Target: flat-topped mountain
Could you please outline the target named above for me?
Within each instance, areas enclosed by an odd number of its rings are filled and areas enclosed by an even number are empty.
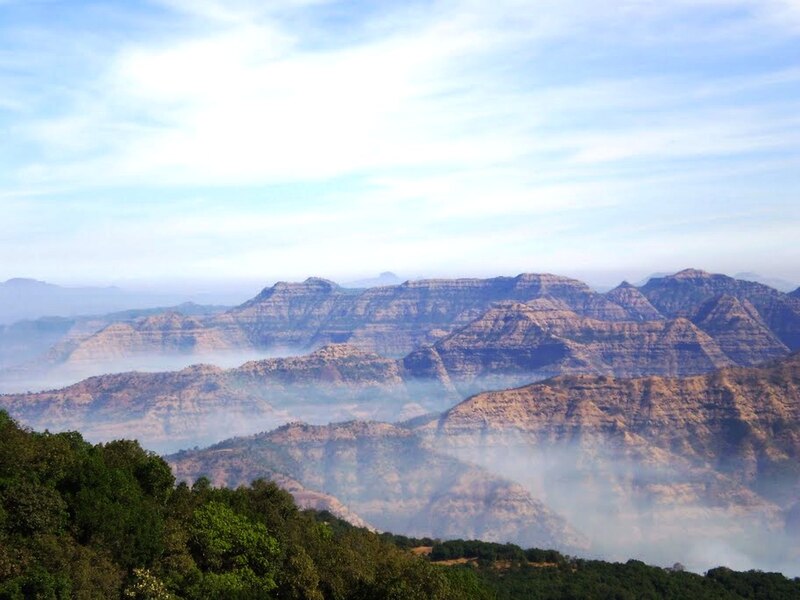
[[[747,365],[800,348],[800,298],[751,282],[689,269],[673,275],[654,278],[641,288],[625,283],[602,295],[578,280],[549,274],[525,274],[487,279],[432,279],[359,290],[345,289],[325,279],[310,278],[300,283],[278,282],[238,307],[214,315],[152,315],[69,336],[52,347],[42,363],[46,369],[89,374],[149,367],[154,356],[177,365],[187,365],[187,356],[214,363],[220,355],[240,352],[290,354],[308,351],[325,344],[346,343],[396,359],[460,335],[463,342],[462,329],[480,330],[498,307],[521,304],[552,312],[562,311],[557,326],[550,315],[546,332],[561,340],[552,351],[566,353],[592,372],[606,372],[618,375],[651,374],[686,374],[721,367],[727,361]],[[659,337],[658,331],[676,329],[669,323],[684,317],[716,341],[718,348],[698,334],[697,339],[685,342],[708,356],[700,361],[688,354],[685,368],[665,367],[650,371],[646,359],[641,368],[622,370],[583,348],[590,338],[611,349],[612,355],[630,354],[630,340],[639,336]],[[563,371],[557,368],[541,371],[541,347],[536,359],[519,357],[535,366],[529,380]],[[744,309],[728,303],[709,313],[708,302],[725,297],[737,300]],[[481,340],[475,352],[484,353],[486,342]],[[727,319],[721,316],[723,308],[731,313]],[[635,324],[617,327],[618,322]],[[685,322],[676,328],[686,330]]]
[[[466,327],[479,330],[499,305],[549,303],[562,310],[560,330],[550,332],[558,338],[565,330],[615,330],[614,323],[639,323],[644,328],[668,329],[667,322],[686,317],[716,340],[725,356],[721,359],[706,340],[696,341],[711,358],[699,361],[691,359],[685,369],[625,370],[593,368],[587,372],[607,372],[619,375],[644,374],[684,374],[723,366],[727,360],[746,365],[800,348],[800,299],[760,284],[688,269],[674,275],[651,279],[641,289],[625,283],[605,294],[598,294],[581,281],[548,274],[529,274],[488,279],[433,279],[352,291],[325,279],[310,278],[301,283],[278,282],[240,306],[212,316],[155,315],[124,324],[115,323],[52,348],[47,363],[57,367],[60,362],[78,372],[84,365],[96,365],[97,372],[119,369],[116,361],[146,355],[210,358],[216,353],[243,351],[288,354],[305,351],[330,343],[346,343],[395,358],[443,341]],[[724,297],[736,298],[747,310],[739,315],[751,322],[746,328],[732,316],[726,322],[716,312],[708,318],[707,302]],[[624,326],[625,335],[608,334],[623,343],[635,326]],[[562,372],[557,369],[536,373],[532,377]],[[123,368],[137,368],[137,362],[124,363]],[[601,324],[587,327],[588,319]],[[616,354],[628,351],[620,346]],[[658,321],[661,326],[644,325]]]
[[[206,475],[216,484],[234,487],[260,477],[288,476],[306,487],[331,495],[379,529],[402,532],[408,535],[443,537],[467,536],[499,541],[509,540],[563,548],[585,547],[585,540],[567,525],[565,521],[534,498],[519,485],[424,447],[410,431],[384,423],[368,422],[351,422],[324,426],[292,423],[269,433],[228,440],[204,450],[183,452],[167,457],[178,479],[191,481]]]
[[[495,302],[508,300],[525,301],[546,296],[559,299],[578,313],[608,320],[624,320],[631,317],[624,308],[611,302],[579,281],[553,275],[522,274],[516,277],[500,277],[489,279],[424,280],[363,290],[348,290],[324,279],[310,278],[301,283],[277,283],[242,305],[204,321],[203,326],[214,331],[205,335],[191,323],[184,325],[176,322],[161,330],[163,335],[158,337],[115,328],[101,331],[77,345],[65,359],[72,360],[72,354],[79,360],[90,355],[101,360],[104,347],[113,356],[131,344],[130,353],[141,352],[143,342],[154,352],[171,351],[203,352],[205,339],[215,339],[223,351],[233,345],[240,348],[283,349],[304,349],[323,344],[348,342],[390,356],[402,356],[421,344],[430,343],[479,316]],[[142,322],[132,328],[152,329],[148,323]],[[177,338],[175,342],[167,343],[169,336]]]

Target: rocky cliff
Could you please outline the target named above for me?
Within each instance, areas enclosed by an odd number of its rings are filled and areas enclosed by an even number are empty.
[[[800,491],[800,354],[757,368],[725,368],[711,374],[682,378],[651,377],[623,379],[600,376],[563,376],[516,389],[478,394],[448,411],[437,421],[430,421],[419,428],[420,433],[451,445],[493,442],[510,434],[513,439],[535,445],[567,442],[591,445],[600,440],[609,447],[647,460],[656,466],[670,462],[700,469],[711,469],[773,501],[784,504]]]

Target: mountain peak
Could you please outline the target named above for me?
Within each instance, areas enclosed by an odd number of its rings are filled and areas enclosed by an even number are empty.
[[[687,268],[667,277],[669,278],[679,280],[706,279],[714,277],[711,273],[703,270],[692,268]]]
[[[0,284],[4,286],[18,288],[52,287],[57,287],[52,284],[31,278],[24,278],[19,277],[15,278],[11,278]]]
[[[622,307],[633,320],[644,321],[657,320],[663,317],[638,288],[625,280],[615,288],[609,291],[605,295],[606,299]]]
[[[338,284],[330,280],[324,278],[316,277],[309,277],[301,284],[309,287],[316,287],[330,289],[339,288]]]

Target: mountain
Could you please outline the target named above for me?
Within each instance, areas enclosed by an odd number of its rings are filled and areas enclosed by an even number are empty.
[[[649,302],[639,289],[626,281],[623,281],[620,285],[605,294],[605,298],[613,303],[625,308],[631,320],[646,321],[659,320],[664,318],[662,314]]]
[[[398,361],[362,351],[350,346],[337,345],[324,347],[306,356],[251,361],[235,369],[223,369],[208,365],[196,365],[178,371],[149,373],[131,372],[93,377],[59,390],[0,396],[0,405],[26,424],[43,429],[64,430],[79,428],[91,439],[102,441],[128,436],[136,437],[149,448],[164,451],[213,442],[223,437],[271,428],[294,419],[322,422],[355,418],[392,420],[409,418],[425,412],[443,410],[461,398],[443,383],[432,381],[418,382],[408,376]]]
[[[712,338],[688,320],[682,318],[666,321],[633,322],[629,321],[609,322],[580,316],[562,304],[551,300],[537,300],[527,304],[511,303],[496,306],[468,325],[439,341],[430,349],[419,350],[406,359],[406,367],[412,370],[420,355],[436,356],[428,359],[439,361],[454,384],[466,393],[493,387],[506,387],[562,373],[593,373],[626,376],[645,374],[685,375],[698,373],[733,364]]]
[[[728,294],[740,300],[748,300],[775,335],[791,350],[800,350],[800,299],[756,282],[735,279],[722,274],[712,274],[694,269],[687,269],[673,275],[651,279],[640,289],[655,308],[668,317],[685,316],[690,317],[702,304],[715,297]]]
[[[524,301],[544,297],[554,297],[581,314],[609,320],[625,320],[628,316],[625,309],[607,300],[579,281],[553,275],[524,275],[486,279],[425,280],[363,290],[345,289],[327,280],[312,277],[301,283],[279,282],[240,306],[203,321],[201,326],[214,332],[202,335],[195,322],[184,325],[176,321],[164,336],[136,335],[138,329],[149,329],[148,322],[134,323],[131,331],[102,331],[80,342],[63,359],[73,361],[73,356],[100,355],[107,347],[110,354],[117,354],[131,340],[131,354],[146,349],[154,353],[162,353],[165,349],[198,352],[204,348],[202,344],[195,348],[185,342],[184,329],[192,330],[194,335],[215,336],[223,350],[235,341],[239,349],[286,351],[305,350],[329,343],[348,343],[389,356],[400,357],[421,345],[431,343],[479,316],[496,302],[509,300]],[[176,341],[167,342],[169,336],[179,337]]]
[[[324,426],[292,423],[269,433],[227,440],[204,450],[182,452],[167,457],[178,480],[194,481],[201,476],[208,476],[214,484],[236,487],[260,477],[287,476],[298,481],[304,486],[333,496],[378,528],[416,536],[446,537],[467,536],[489,540],[539,544],[547,547],[574,548],[585,546],[585,541],[558,516],[518,485],[424,447],[410,431],[384,423],[368,422],[351,422]]]
[[[789,350],[768,327],[750,301],[746,299],[740,300],[734,296],[723,294],[707,301],[700,306],[692,319],[693,323],[712,337],[727,356],[739,365],[751,365],[787,355]]]
[[[561,376],[516,389],[482,393],[465,400],[436,419],[415,422],[413,429],[431,446],[465,460],[469,460],[519,482],[549,505],[558,507],[568,520],[603,547],[603,532],[614,528],[616,539],[625,542],[621,551],[640,552],[651,560],[675,548],[676,541],[699,551],[712,540],[744,554],[755,552],[750,546],[800,555],[797,538],[788,531],[800,488],[800,354],[754,368],[731,367],[703,375],[680,378],[649,377],[629,379],[587,375]],[[621,549],[609,543],[605,552]]]
[[[131,338],[140,337],[158,321],[176,320],[184,318],[198,320],[223,311],[228,307],[187,302],[176,306],[126,310],[102,315],[87,315],[72,317],[43,317],[33,320],[24,320],[8,325],[0,325],[0,390],[5,392],[35,388],[41,389],[70,383],[103,370],[120,370],[120,366],[142,368],[145,364],[135,355],[136,345]],[[66,358],[71,356],[72,360],[67,369],[62,366]],[[162,361],[161,369],[167,368],[167,361]],[[144,330],[141,334],[135,331],[138,327]],[[164,332],[161,337],[170,338],[169,334]],[[103,335],[94,335],[104,330]],[[123,357],[119,362],[115,357]]]
[[[180,303],[182,299],[174,295],[133,292],[114,287],[64,287],[33,279],[15,278],[0,283],[0,324],[7,324],[26,319],[31,320],[47,316],[70,317],[81,315],[102,314],[128,309],[167,305]]]
[[[62,337],[45,353],[33,340],[27,358],[38,355],[37,364],[25,364],[0,380],[16,379],[5,390],[42,389],[76,381],[88,375],[134,369],[155,370],[179,369],[191,363],[206,362],[229,366],[269,354],[295,354],[333,343],[345,343],[392,358],[404,357],[403,367],[416,379],[432,378],[451,389],[456,380],[462,393],[522,384],[561,373],[594,373],[620,376],[696,374],[733,364],[750,365],[787,354],[800,339],[800,299],[759,284],[689,269],[671,276],[651,279],[642,289],[625,283],[605,294],[598,294],[580,281],[548,274],[527,274],[489,279],[425,280],[363,290],[345,289],[326,279],[310,278],[300,283],[277,283],[240,306],[215,314],[150,313],[121,321],[94,321],[94,331],[86,323],[64,335],[54,324],[52,336],[40,335],[41,341]]]
[[[570,440],[576,436],[607,435],[626,444],[641,440],[692,461],[698,465],[708,465],[758,490],[769,492],[776,476],[782,473],[797,485],[800,481],[800,470],[795,463],[800,454],[800,353],[785,359],[754,368],[731,367],[707,374],[681,378],[647,377],[630,379],[587,375],[561,376],[520,388],[479,394],[468,399],[446,412],[436,424],[428,423],[424,427],[452,439],[464,435],[480,435],[483,439],[495,432],[510,431],[552,441]]]

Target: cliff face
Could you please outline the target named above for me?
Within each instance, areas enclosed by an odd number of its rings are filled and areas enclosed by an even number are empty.
[[[278,473],[298,481],[304,486],[333,496],[378,528],[412,535],[442,537],[463,536],[494,540],[509,540],[548,547],[577,548],[586,542],[560,518],[518,485],[423,447],[415,436],[408,431],[383,423],[350,422],[322,427],[293,423],[267,434],[230,440],[201,451],[182,452],[167,458],[179,479],[193,480],[202,475],[210,476],[215,483],[233,486],[248,482],[257,477]]]
[[[650,321],[663,319],[664,317],[649,301],[643,293],[636,287],[625,281],[615,288],[605,294],[605,298],[611,302],[625,308],[630,320],[637,321]]]
[[[747,299],[741,300],[731,295],[721,295],[708,300],[698,308],[692,319],[697,326],[714,338],[722,351],[738,365],[752,365],[787,355],[790,351],[769,328],[751,302]]]
[[[128,324],[111,326],[64,349],[64,359],[68,361],[100,360],[112,356],[117,357],[144,352],[162,353],[175,352],[199,354],[232,349],[305,349],[325,344],[346,342],[389,356],[402,356],[422,344],[431,343],[479,316],[495,302],[508,300],[525,301],[546,296],[556,298],[577,313],[608,320],[623,320],[629,317],[625,309],[596,293],[579,281],[553,275],[524,275],[485,279],[426,280],[364,290],[346,290],[327,280],[311,278],[301,283],[277,283],[241,306],[204,320],[165,315]]]
[[[308,347],[319,329],[331,316],[347,309],[354,297],[354,293],[349,293],[330,281],[318,278],[310,278],[301,283],[280,282],[264,290],[253,299],[211,321],[210,326],[225,328],[234,325],[244,333],[254,347],[302,348]],[[344,338],[329,340],[333,342],[348,341]]]
[[[476,318],[495,302],[507,300],[528,300],[546,296],[552,296],[561,299],[576,311],[608,319],[622,320],[627,315],[622,308],[608,301],[580,281],[549,274],[524,274],[516,277],[499,277],[491,279],[438,279],[407,282],[400,285],[372,288],[348,297],[348,301],[337,306],[314,333],[313,343],[346,342],[390,356],[402,356],[422,344],[430,343],[456,328]]]
[[[664,563],[679,552],[684,556],[714,546],[750,556],[755,548],[771,549],[782,555],[800,552],[795,532],[800,479],[800,358],[796,355],[761,368],[726,368],[712,374],[680,378],[653,377],[625,379],[602,376],[561,376],[517,389],[481,393],[466,400],[436,419],[420,420],[408,426],[430,446],[514,480],[556,509],[591,539],[593,549],[605,554],[626,552]]]
[[[134,355],[150,353],[165,354],[199,354],[229,351],[248,347],[247,340],[237,328],[207,327],[199,318],[186,316],[175,312],[168,312],[147,317],[133,323],[113,323],[78,343],[69,352],[69,362],[74,363],[90,363],[101,364]]]
[[[775,501],[783,502],[785,493],[800,490],[800,356],[794,356],[762,368],[727,368],[711,374],[684,378],[649,377],[634,379],[619,379],[602,376],[562,376],[514,390],[482,393],[467,400],[445,413],[439,421],[424,424],[419,431],[447,444],[500,442],[506,434],[534,445],[563,442],[592,444],[599,440],[622,452],[645,457],[654,464],[674,462],[698,469],[709,468]]]

